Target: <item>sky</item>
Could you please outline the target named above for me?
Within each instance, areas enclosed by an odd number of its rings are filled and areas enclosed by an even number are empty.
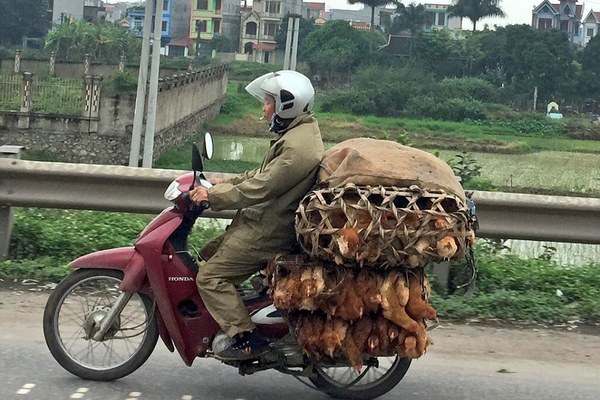
[[[488,24],[491,29],[494,25],[503,26],[511,24],[531,24],[532,15],[531,14],[532,9],[541,4],[543,0],[501,0],[499,6],[506,13],[506,18],[488,18],[478,21],[477,28],[480,29],[484,27],[484,24]],[[361,9],[362,5],[351,5],[345,0],[324,0],[326,4],[327,9],[335,8],[348,9]],[[584,18],[591,9],[600,12],[600,0],[579,0],[577,4],[584,4],[584,10],[582,18]],[[451,4],[452,0],[401,0],[403,4],[408,5],[412,2],[419,4],[427,3],[432,4]],[[467,19],[463,19],[463,29],[472,29],[472,23]],[[559,0],[549,0],[553,3],[559,3]],[[322,0],[311,0],[314,1],[324,1]]]
[[[531,13],[532,9],[541,4],[543,0],[500,0],[500,7],[506,14],[506,18],[488,18],[480,20],[477,25],[478,29],[482,29],[487,23],[491,29],[494,25],[503,26],[511,24],[531,24]],[[364,6],[360,4],[351,5],[345,0],[311,0],[309,1],[326,2],[326,9],[360,9]],[[584,4],[584,10],[582,18],[586,17],[590,9],[600,12],[600,0],[579,0],[577,4]],[[413,2],[417,4],[427,3],[432,4],[451,4],[453,0],[400,0],[403,4],[408,5]],[[472,23],[466,17],[463,21],[463,29],[472,29]],[[110,3],[120,2],[124,0],[106,0]],[[553,3],[558,3],[560,0],[549,0]]]

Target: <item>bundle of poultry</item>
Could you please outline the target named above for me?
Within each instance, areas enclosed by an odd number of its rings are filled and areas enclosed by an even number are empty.
[[[396,267],[423,267],[430,262],[462,257],[474,237],[468,223],[468,211],[461,197],[449,194],[441,190],[424,190],[416,186],[408,188],[359,186],[347,184],[343,187],[316,189],[306,195],[296,212],[296,231],[299,244],[307,254],[315,258],[333,262],[339,265],[346,264],[383,268]]]
[[[267,278],[274,304],[277,308],[287,310],[294,325],[299,343],[309,357],[316,359],[327,355],[333,357],[342,353],[356,369],[360,368],[363,353],[375,356],[395,353],[416,359],[423,354],[429,342],[425,327],[425,320],[436,320],[436,310],[427,303],[430,291],[429,283],[422,269],[386,270],[341,268],[331,263],[307,260],[305,255],[290,256],[278,256],[270,263],[266,271]]]

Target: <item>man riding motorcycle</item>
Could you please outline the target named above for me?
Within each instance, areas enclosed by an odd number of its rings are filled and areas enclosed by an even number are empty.
[[[315,184],[317,170],[324,153],[324,148],[318,124],[312,113],[314,90],[309,78],[295,71],[284,70],[266,74],[254,80],[245,88],[249,93],[263,102],[264,118],[270,123],[269,130],[278,136],[271,141],[270,147],[260,167],[215,185],[209,189],[199,186],[190,192],[190,198],[197,204],[208,200],[213,211],[237,209],[237,214],[225,233],[205,246],[200,253],[206,261],[202,261],[196,280],[199,292],[206,307],[225,333],[233,339],[233,345],[214,356],[223,360],[243,360],[255,358],[266,350],[268,343],[257,331],[235,287],[260,269],[277,253],[291,249],[296,243],[294,224],[294,215],[300,201]]]

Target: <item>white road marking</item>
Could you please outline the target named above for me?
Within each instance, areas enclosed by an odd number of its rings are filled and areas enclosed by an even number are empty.
[[[181,400],[192,400],[193,398],[193,396],[189,395],[183,395],[181,398]]]
[[[80,399],[84,397],[85,395],[89,390],[89,389],[90,388],[80,387],[72,394],[70,396],[71,399]]]
[[[36,386],[37,385],[30,383],[26,383],[18,390],[17,390],[16,394],[23,395],[29,394],[32,391],[30,390]]]

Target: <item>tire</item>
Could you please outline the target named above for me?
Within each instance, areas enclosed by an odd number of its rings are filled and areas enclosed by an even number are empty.
[[[50,296],[46,305],[43,318],[43,325],[45,341],[52,355],[61,366],[73,374],[87,380],[106,381],[115,380],[130,374],[139,368],[148,358],[153,351],[158,339],[158,328],[153,312],[153,303],[148,296],[140,293],[134,293],[101,342],[92,339],[95,324],[103,318],[121,292],[118,287],[123,278],[123,272],[115,270],[89,269],[81,269],[73,272],[58,284]]]
[[[364,367],[361,373],[365,375],[354,384],[350,384],[360,376],[350,367],[344,367],[326,368],[320,365],[315,366],[316,377],[310,379],[317,389],[327,394],[331,397],[339,399],[360,400],[367,400],[376,398],[383,395],[391,390],[402,380],[409,368],[411,363],[410,359],[405,357],[403,358],[397,357],[378,357],[379,367],[370,366]],[[368,376],[371,372],[382,375],[374,380],[369,380]],[[389,368],[383,365],[389,365]],[[345,376],[347,379],[342,380]]]

